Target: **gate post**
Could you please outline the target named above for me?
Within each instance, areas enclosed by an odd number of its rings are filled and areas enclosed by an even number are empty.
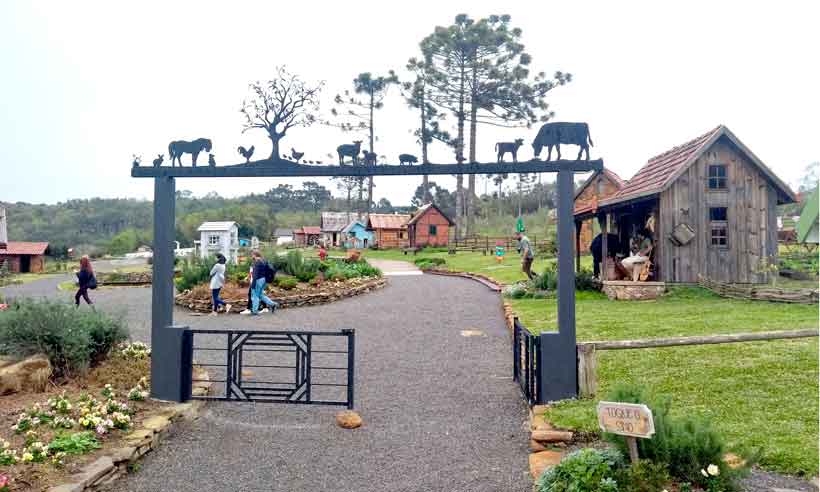
[[[166,176],[159,176],[155,178],[154,195],[154,230],[153,253],[151,346],[151,397],[163,400],[182,401],[182,384],[180,367],[182,360],[182,330],[172,328],[173,322],[174,290],[174,251],[175,225],[175,178]]]
[[[355,330],[351,329],[343,329],[342,333],[346,335],[347,339],[347,390],[347,408],[351,410],[354,408],[355,373]]]
[[[573,261],[574,205],[574,172],[570,169],[561,169],[558,173],[557,181],[558,203],[557,211],[558,269],[558,333],[541,333],[540,338],[540,353],[538,403],[568,398],[577,397],[577,370],[575,308],[575,275]]]

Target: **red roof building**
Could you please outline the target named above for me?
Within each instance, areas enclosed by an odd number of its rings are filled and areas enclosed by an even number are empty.
[[[432,203],[428,203],[418,209],[412,217],[407,223],[407,227],[409,246],[415,248],[420,248],[428,246],[447,246],[449,242],[449,227],[456,225],[441,209]]]
[[[374,243],[380,248],[393,248],[406,247],[408,244],[407,227],[407,223],[412,217],[406,214],[379,214],[371,213],[368,218],[366,228],[374,232]]]
[[[45,254],[50,243],[44,242],[15,242],[9,241],[4,246],[0,244],[0,265],[6,265],[9,271],[16,273],[39,273],[45,271]]]
[[[293,242],[297,247],[301,247],[317,245],[320,243],[322,233],[320,226],[304,226],[293,230]]]

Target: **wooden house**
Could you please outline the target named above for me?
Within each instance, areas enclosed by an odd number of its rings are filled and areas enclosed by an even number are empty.
[[[328,246],[338,246],[342,244],[343,236],[343,229],[354,220],[358,218],[357,214],[350,212],[321,212],[320,228],[323,242]]]
[[[368,230],[365,221],[357,219],[350,222],[342,231],[343,243],[346,248],[353,248],[362,249],[370,247],[374,242],[374,237],[373,232]]]
[[[293,230],[293,243],[298,247],[303,247],[316,245],[320,243],[322,234],[319,226],[304,226]]]
[[[574,211],[576,215],[597,211],[599,202],[615,195],[623,186],[625,182],[614,172],[609,169],[605,168],[601,171],[596,171],[579,187],[575,194]],[[587,253],[593,238],[599,231],[596,221],[591,217],[584,220],[576,220],[576,227],[580,228],[575,232],[579,235],[579,249],[581,253]]]
[[[218,222],[205,222],[201,224],[197,230],[200,234],[200,240],[194,242],[195,246],[199,251],[199,256],[204,259],[219,253],[223,254],[227,260],[236,263],[238,260],[238,250],[241,245],[238,235],[239,226],[236,222],[230,221],[222,221]]]
[[[644,227],[651,232],[654,245],[652,253],[652,280],[668,282],[697,282],[700,275],[717,281],[739,283],[759,283],[768,281],[767,274],[758,272],[761,261],[777,261],[777,205],[795,201],[795,194],[725,126],[720,126],[703,135],[652,158],[615,194],[598,202],[595,208],[575,211],[576,233],[580,230],[578,222],[593,218],[598,220],[601,231],[618,234],[620,241],[615,247],[619,253],[626,255],[630,237]],[[603,249],[611,248],[603,234]],[[580,235],[576,234],[576,245],[579,250]]]
[[[445,215],[443,211],[433,203],[428,203],[417,210],[407,223],[407,229],[409,246],[414,248],[418,247],[435,246],[447,246],[449,239],[449,228],[455,225],[453,221]]]
[[[405,247],[408,245],[407,230],[407,223],[412,216],[405,214],[377,214],[371,213],[367,220],[367,225],[366,229],[373,232],[373,239],[376,246],[383,249]]]

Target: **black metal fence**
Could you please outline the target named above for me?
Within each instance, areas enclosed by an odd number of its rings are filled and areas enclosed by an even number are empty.
[[[539,402],[539,397],[538,393],[541,363],[540,336],[531,334],[515,317],[513,327],[513,379],[519,383],[522,392],[529,405],[533,405]]]
[[[187,343],[191,371],[195,365],[207,370],[211,387],[209,395],[190,397],[194,399],[228,401],[242,401],[345,406],[352,409],[354,402],[355,330],[343,330],[335,332],[219,330],[188,330],[190,339]],[[191,382],[204,381],[190,375]]]

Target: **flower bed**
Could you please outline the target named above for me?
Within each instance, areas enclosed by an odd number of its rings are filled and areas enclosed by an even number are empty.
[[[384,286],[387,280],[383,277],[360,277],[343,280],[331,280],[319,282],[299,282],[293,283],[290,279],[297,280],[292,277],[278,277],[277,282],[278,286],[266,286],[266,294],[273,300],[279,303],[282,308],[330,303],[336,300],[366,293]],[[208,313],[212,310],[211,292],[207,284],[203,284],[177,295],[175,299],[176,304],[198,312]],[[222,299],[233,306],[233,312],[239,312],[247,307],[248,287],[237,282],[229,282],[222,290],[221,295]]]
[[[49,385],[45,393],[22,392],[0,397],[0,467],[9,480],[9,490],[41,490],[74,480],[78,472],[102,455],[111,455],[127,445],[130,432],[158,414],[166,412],[175,405],[148,400],[150,353],[144,344],[135,343],[120,347],[107,359],[84,375],[65,380],[59,385]]]

